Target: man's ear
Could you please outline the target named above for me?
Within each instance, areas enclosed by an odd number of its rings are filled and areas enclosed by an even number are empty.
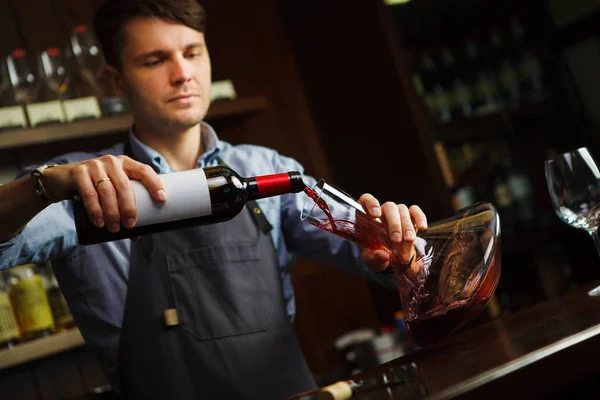
[[[122,78],[120,72],[116,69],[110,65],[106,65],[104,73],[107,75],[112,85],[114,91],[119,97],[124,98],[126,97]]]

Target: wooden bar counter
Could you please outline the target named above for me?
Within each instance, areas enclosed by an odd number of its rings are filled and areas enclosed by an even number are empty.
[[[508,398],[512,399],[553,398],[600,398],[600,380],[594,384],[595,377],[600,375],[600,298],[589,297],[586,291],[598,285],[594,285],[574,290],[560,298],[538,304],[530,308],[452,335],[434,346],[424,348],[359,375],[354,378],[372,378],[394,369],[402,376],[408,365],[412,365],[412,378],[407,378],[404,384],[357,395],[356,399],[429,399],[470,398],[477,399]]]

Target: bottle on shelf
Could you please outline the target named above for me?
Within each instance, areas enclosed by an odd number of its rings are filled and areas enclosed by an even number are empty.
[[[426,103],[431,111],[433,117],[439,122],[447,122],[452,120],[451,103],[452,105],[452,95],[444,86],[440,78],[440,75],[433,58],[430,52],[426,48],[420,52],[420,59],[421,65],[420,70],[423,72],[425,91],[430,97],[427,98]]]
[[[491,197],[498,210],[502,224],[503,233],[510,235],[516,232],[518,222],[516,216],[515,204],[509,184],[508,176],[510,161],[510,157],[506,149],[501,146],[490,148],[489,181],[492,186],[491,191]]]
[[[441,46],[442,73],[444,86],[448,92],[452,93],[451,112],[455,115],[461,115],[465,117],[471,117],[474,111],[473,106],[473,96],[471,88],[458,69],[456,60],[451,48],[447,45]]]
[[[524,27],[520,19],[516,16],[509,17],[509,23],[512,40],[512,47],[514,50],[516,60],[520,76],[521,90],[526,100],[533,102],[545,100],[544,70],[541,61],[536,55],[533,48],[526,39]]]
[[[489,25],[488,30],[489,38],[492,50],[492,60],[502,93],[505,105],[512,108],[518,107],[521,101],[521,93],[518,70],[510,56],[510,52],[505,44],[504,40],[499,29],[494,25]]]
[[[42,51],[38,57],[39,84],[37,90],[35,98],[35,102],[27,106],[27,110],[29,118],[33,126],[45,125],[63,123],[66,121],[61,101],[62,96],[65,91],[68,84],[63,60],[61,51],[57,48],[49,48]]]
[[[416,59],[414,53],[409,53],[411,75],[413,86],[417,95],[418,95],[427,109],[428,113],[432,111],[431,104],[428,103],[430,99],[430,95],[427,91],[425,87],[425,71],[422,70],[421,65]]]
[[[478,195],[478,188],[481,184],[481,179],[478,175],[481,158],[480,159],[481,150],[480,145],[474,145],[465,141],[458,150],[459,155],[456,158],[462,162],[456,163],[462,186],[457,189],[453,200],[456,210],[461,209],[477,202],[478,198],[481,199]]]
[[[55,331],[61,331],[68,330],[76,327],[73,316],[63,295],[53,271],[50,263],[46,263],[44,267],[44,273],[43,273],[46,290],[50,306],[55,323]]]
[[[511,196],[514,200],[516,213],[522,230],[526,230],[532,227],[532,222],[535,215],[535,209],[533,204],[531,183],[527,175],[521,171],[514,167],[510,167],[508,175],[508,184]]]
[[[13,129],[24,128],[28,125],[24,107],[19,103],[14,90],[14,78],[9,72],[7,58],[3,58],[0,67],[0,131]]]
[[[136,200],[137,216],[137,225],[130,229],[122,227],[117,233],[111,233],[106,227],[98,228],[92,223],[84,207],[81,197],[76,194],[72,202],[78,239],[80,244],[85,245],[110,241],[186,227],[223,222],[236,216],[243,208],[248,201],[273,196],[303,191],[305,187],[300,173],[295,171],[284,173],[248,178],[243,178],[228,167],[217,166],[161,175],[163,186],[168,195],[168,200],[160,206],[156,205],[145,187],[139,181],[132,181]]]
[[[38,268],[36,264],[28,264],[10,268],[7,272],[9,279],[9,294],[19,328],[22,339],[27,340],[51,335],[54,330],[54,323],[42,276],[38,272]]]
[[[474,106],[476,115],[483,115],[496,112],[501,108],[501,100],[498,86],[493,73],[491,72],[483,58],[475,41],[472,36],[467,36],[463,39],[464,49],[464,56],[462,65],[462,69],[468,77],[467,80],[470,81],[474,90]]]
[[[1,271],[0,273],[0,350],[13,347],[20,339],[20,334],[18,325],[14,313],[9,296],[7,283]]]

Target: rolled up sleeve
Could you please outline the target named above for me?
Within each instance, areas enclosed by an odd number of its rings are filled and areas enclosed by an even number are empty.
[[[0,270],[28,263],[40,263],[64,256],[69,253],[78,246],[78,242],[71,209],[69,202],[65,201],[60,203],[52,204],[37,215],[25,226],[23,230],[8,241],[0,244]]]

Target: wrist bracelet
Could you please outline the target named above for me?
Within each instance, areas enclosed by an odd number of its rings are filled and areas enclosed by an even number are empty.
[[[35,169],[31,173],[31,175],[34,180],[36,193],[44,200],[49,202],[56,203],[61,201],[49,193],[45,188],[42,182],[42,174],[45,169],[55,167],[57,164],[51,164],[49,165],[43,165]]]

